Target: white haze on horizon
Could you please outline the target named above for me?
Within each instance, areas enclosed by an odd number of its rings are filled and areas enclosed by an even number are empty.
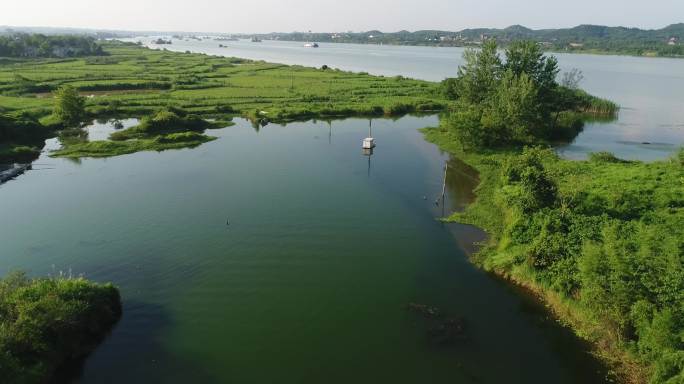
[[[271,0],[162,0],[3,0],[0,25],[60,27],[145,31],[177,31],[255,33],[303,31],[325,32],[381,30],[388,32],[403,30],[437,29],[454,31],[466,28],[486,27],[501,28],[518,23],[534,29],[571,27],[581,24],[593,24],[657,29],[673,23],[684,22],[684,0],[627,1],[623,0],[523,0],[515,2],[503,0],[358,0],[334,1],[292,0],[287,1]]]

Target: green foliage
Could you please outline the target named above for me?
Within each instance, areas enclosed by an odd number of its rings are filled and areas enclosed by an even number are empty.
[[[39,148],[50,134],[50,130],[45,127],[30,115],[21,113],[17,114],[4,114],[0,113],[0,163],[28,162],[38,157],[40,152]]]
[[[373,31],[353,33],[277,33],[260,36],[264,39],[291,41],[343,42],[347,43],[437,46],[477,47],[485,41],[493,39],[503,46],[508,46],[520,41],[530,40],[543,43],[544,49],[553,51],[619,54],[642,56],[684,57],[684,24],[679,23],[661,29],[645,30],[636,28],[583,25],[571,28],[533,30],[517,24],[503,29],[479,28],[452,31],[422,30],[413,32],[403,31],[391,33],[384,33],[380,31]],[[672,37],[678,39],[673,46],[668,43]]]
[[[458,99],[447,125],[464,147],[474,148],[507,146],[513,144],[535,144],[572,137],[578,133],[582,125],[579,113],[614,114],[618,107],[613,103],[599,100],[580,90],[559,86],[556,81],[559,70],[557,60],[553,57],[546,57],[537,42],[521,41],[511,44],[506,51],[507,60],[503,62],[497,52],[497,44],[489,40],[480,51],[468,50],[464,53],[465,64],[459,68],[459,78],[443,80],[440,90],[443,96],[449,99]]]
[[[71,126],[78,125],[85,118],[85,98],[79,95],[74,87],[66,85],[59,88],[54,94],[55,100],[55,104],[53,114],[60,122],[67,126]]]
[[[98,285],[79,278],[70,278],[30,279],[20,273],[13,273],[0,280],[0,377],[10,383],[36,383],[47,382],[57,368],[66,363],[87,355],[103,338],[121,316],[121,302],[118,289],[110,284]]]
[[[550,151],[539,148],[525,148],[520,156],[512,157],[506,160],[504,163],[501,176],[503,183],[502,193],[507,194],[505,200],[513,207],[519,208],[524,213],[529,213],[544,208],[553,206],[557,198],[557,187],[546,170],[542,162],[545,157],[554,156]],[[510,193],[511,189],[515,192]]]
[[[193,148],[210,141],[215,140],[215,138],[196,132],[181,132],[155,136],[150,138],[146,138],[121,141],[103,141],[81,142],[72,143],[60,150],[54,152],[50,155],[57,157],[75,158],[88,157],[100,158],[117,156],[144,151],[161,151],[188,148]]]
[[[110,138],[115,141],[122,141],[134,139],[150,138],[158,135],[176,132],[197,131],[203,131],[212,125],[208,122],[195,115],[191,115],[181,109],[175,108],[170,108],[159,111],[155,115],[146,117],[142,119],[141,123],[137,126],[113,133]]]
[[[459,67],[458,72],[458,92],[459,98],[468,103],[475,104],[487,99],[488,96],[494,92],[497,86],[503,70],[502,62],[497,50],[497,44],[493,41],[488,41],[483,46],[481,50],[477,51],[470,49],[463,54],[465,64]]]
[[[558,85],[556,79],[559,71],[557,58],[545,56],[540,45],[532,41],[517,41],[510,44],[506,50],[506,62],[503,69],[510,71],[517,77],[527,75],[537,87],[541,100],[548,98]]]
[[[177,114],[181,111],[199,117],[166,124],[155,124],[150,116],[139,128],[113,136],[121,141],[139,138],[152,139],[159,132],[197,131],[204,128],[199,118],[223,119],[237,115],[260,121],[267,117],[269,122],[282,123],[305,119],[333,117],[399,115],[413,112],[440,111],[446,108],[447,102],[438,92],[438,84],[403,78],[387,78],[330,69],[308,68],[197,54],[186,54],[145,49],[136,45],[112,41],[101,41],[109,56],[60,59],[43,59],[31,58],[13,59],[0,67],[0,110],[29,114],[38,120],[51,131],[79,125],[84,116],[140,116],[156,114],[159,110],[168,110]],[[52,114],[53,102],[46,93],[64,86],[69,86],[81,92],[89,92],[84,113]],[[139,145],[126,144],[126,153],[132,148],[150,148],[153,144]],[[0,146],[18,144],[7,142],[0,138]],[[41,143],[18,143],[37,147]]]
[[[609,152],[601,151],[603,152],[595,152],[589,154],[589,161],[593,162],[602,163],[600,162],[607,163],[627,163],[628,161],[621,159],[616,157],[613,153]]]
[[[490,236],[490,243],[472,259],[487,269],[500,272],[528,286],[540,287],[556,305],[562,319],[570,323],[580,335],[596,342],[603,355],[613,362],[623,363],[630,368],[619,371],[635,382],[681,383],[684,377],[684,169],[680,161],[684,148],[671,160],[648,163],[621,160],[608,153],[593,154],[588,161],[561,160],[552,150],[536,148],[462,152],[460,140],[450,131],[436,128],[425,131],[427,138],[477,168],[482,182],[477,191],[477,200],[463,213],[456,214],[450,219],[483,227]]]
[[[74,35],[56,36],[48,36],[40,34],[16,34],[7,36],[0,36],[0,57],[60,57],[58,58],[70,57],[91,56],[104,54],[101,46],[97,44],[94,38],[90,37]]]
[[[17,115],[0,114],[0,142],[24,142],[29,141],[35,138],[41,138],[46,134],[44,127],[34,118],[29,115],[23,114]]]

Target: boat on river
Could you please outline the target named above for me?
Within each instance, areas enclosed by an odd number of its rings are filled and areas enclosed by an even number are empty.
[[[309,48],[319,48],[319,44],[315,42],[311,43],[306,43],[304,46],[304,47]]]
[[[369,124],[369,134],[367,138],[363,139],[362,146],[363,150],[370,150],[376,147],[375,139],[372,136],[372,121],[370,121]]]

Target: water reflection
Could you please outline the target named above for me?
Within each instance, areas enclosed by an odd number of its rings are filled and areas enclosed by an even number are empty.
[[[116,131],[126,129],[138,125],[139,119],[135,118],[119,119],[114,118],[112,119],[99,119],[94,121],[90,124],[83,128],[87,135],[87,139],[90,141],[95,141],[108,140],[110,135]]]
[[[452,156],[449,160],[446,180],[446,184],[448,195],[448,206],[450,211],[455,212],[462,212],[470,204],[475,201],[476,196],[475,191],[480,182],[479,173],[475,169],[456,157]]]

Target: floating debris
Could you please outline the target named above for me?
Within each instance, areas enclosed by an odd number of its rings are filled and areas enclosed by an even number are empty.
[[[453,345],[467,339],[466,331],[466,323],[464,319],[459,317],[446,317],[443,311],[436,307],[423,304],[409,303],[406,310],[420,315],[428,321],[427,337],[430,344],[445,346]]]
[[[411,312],[420,314],[427,318],[439,318],[442,314],[438,308],[426,305],[413,303],[408,303],[407,309]]]
[[[431,342],[438,345],[452,345],[456,343],[467,339],[465,332],[465,321],[461,318],[449,318],[427,331]]]

